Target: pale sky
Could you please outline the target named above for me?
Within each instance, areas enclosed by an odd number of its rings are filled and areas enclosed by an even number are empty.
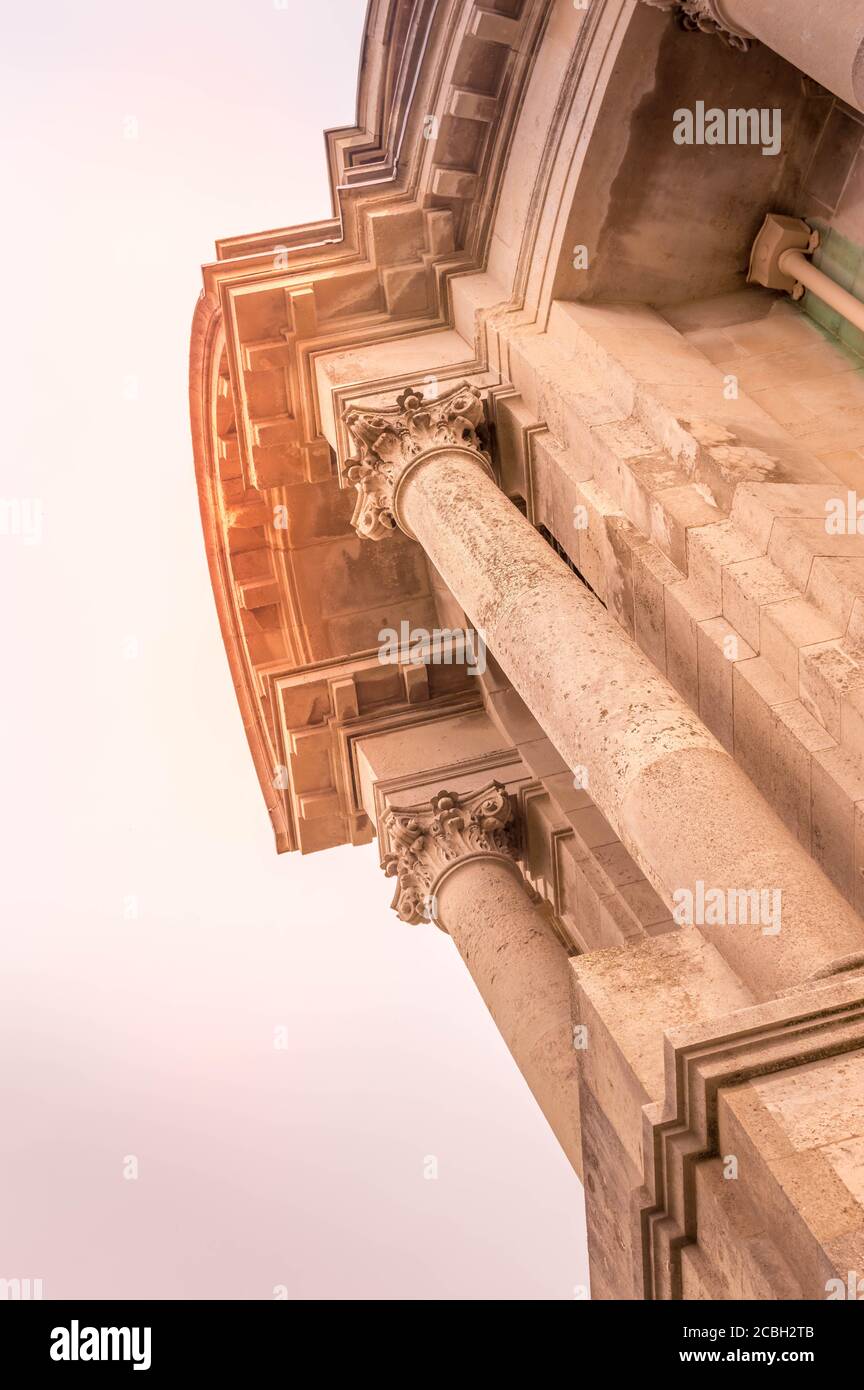
[[[8,10],[0,59],[4,180],[2,373],[5,394],[0,559],[5,647],[0,975],[0,1278],[42,1278],[45,1298],[271,1298],[281,1284],[291,1298],[570,1299],[587,1278],[581,1189],[508,1054],[451,942],[431,926],[411,928],[396,920],[374,846],[277,857],[229,677],[207,574],[195,490],[186,398],[189,330],[203,262],[212,258],[214,239],[329,216],[322,128],[353,120],[363,0],[154,0],[146,5],[63,0]]]

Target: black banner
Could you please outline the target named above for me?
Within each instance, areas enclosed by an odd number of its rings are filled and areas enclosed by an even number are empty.
[[[186,1371],[222,1378],[266,1367],[296,1374],[298,1351],[313,1354],[308,1340],[318,1317],[318,1305],[283,1302],[81,1302],[0,1302],[4,1371],[57,1377],[138,1374],[141,1382]],[[823,1376],[855,1363],[861,1340],[861,1316],[840,1301],[788,1303],[680,1303],[593,1302],[579,1301],[553,1315],[560,1331],[577,1336],[571,1347],[576,1375],[586,1355],[594,1368],[613,1374],[630,1369],[663,1374],[674,1368],[699,1375],[703,1367],[760,1367],[767,1374],[800,1365]],[[332,1329],[327,1338],[329,1372],[337,1368],[340,1347],[356,1375],[362,1372],[360,1347],[369,1345],[368,1326],[351,1338],[352,1305],[340,1303],[322,1314]],[[434,1370],[438,1345],[442,1370],[452,1372],[453,1339],[426,1326],[414,1335],[404,1321],[383,1337],[395,1348],[411,1335],[419,1336],[424,1370]],[[518,1342],[527,1354],[526,1328]],[[484,1375],[488,1377],[489,1363],[484,1352]],[[383,1334],[376,1333],[380,1356]]]

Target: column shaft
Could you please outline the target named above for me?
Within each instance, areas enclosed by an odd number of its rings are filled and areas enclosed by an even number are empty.
[[[568,956],[539,907],[532,903],[515,870],[499,860],[478,858],[466,861],[445,876],[437,892],[437,915],[458,948],[493,1019],[522,1074],[572,1165],[581,1174],[577,1060],[572,1041]]]
[[[860,0],[832,0],[823,6],[815,0],[717,0],[717,12],[735,27],[751,34],[842,98],[864,110],[864,8]]]
[[[719,925],[695,922],[759,999],[836,968],[837,959],[864,953],[864,926],[729,756],[669,684],[491,480],[481,457],[466,448],[436,449],[427,462],[417,458],[399,482],[396,511],[401,525],[417,539],[569,766],[588,768],[590,792],[644,872],[671,908],[676,890],[690,890],[695,902],[709,890],[737,892],[781,890],[781,931],[769,934],[766,921]]]

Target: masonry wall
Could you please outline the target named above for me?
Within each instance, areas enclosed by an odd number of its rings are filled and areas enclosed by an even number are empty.
[[[520,395],[517,407],[503,400],[499,413],[513,420],[520,410],[525,490],[535,523],[547,531],[614,616],[707,724],[841,891],[859,908],[864,904],[864,783],[862,779],[864,667],[860,661],[864,587],[864,535],[831,536],[826,530],[826,503],[846,495],[848,481],[830,467],[839,441],[860,439],[859,404],[864,384],[860,367],[795,307],[750,290],[662,315],[640,306],[555,305],[547,334],[539,343],[517,329],[506,338],[508,368]],[[793,386],[770,385],[791,358],[807,371],[806,402],[816,424],[803,436],[792,432],[766,406],[782,414]],[[541,420],[547,428],[526,436],[526,420]]]

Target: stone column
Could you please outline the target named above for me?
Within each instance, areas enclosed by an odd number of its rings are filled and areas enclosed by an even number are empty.
[[[361,450],[347,472],[359,493],[353,521],[360,534],[380,539],[397,525],[419,542],[515,687],[571,768],[587,767],[591,794],[631,854],[671,909],[689,901],[695,912],[704,911],[707,893],[722,893],[727,915],[719,918],[715,897],[707,921],[694,921],[758,999],[864,961],[864,925],[690,708],[495,484],[487,450],[480,391],[464,383],[446,396],[428,403],[413,389],[401,394],[393,411],[346,411],[346,426]],[[780,924],[746,906],[738,894],[769,894],[760,904],[775,904],[780,891]]]
[[[825,5],[816,0],[646,0],[654,7],[679,12],[689,26],[718,34],[733,46],[746,47],[750,38],[758,39],[842,98],[860,109],[864,109],[864,8],[859,0],[831,0]]]
[[[391,847],[384,859],[385,871],[398,880],[393,906],[402,920],[413,924],[431,920],[451,936],[516,1063],[575,1170],[581,1172],[577,1060],[572,1044],[568,955],[539,906],[530,897],[517,863],[518,841],[512,798],[497,781],[468,796],[442,790],[424,805],[387,810],[379,826],[382,842]]]

